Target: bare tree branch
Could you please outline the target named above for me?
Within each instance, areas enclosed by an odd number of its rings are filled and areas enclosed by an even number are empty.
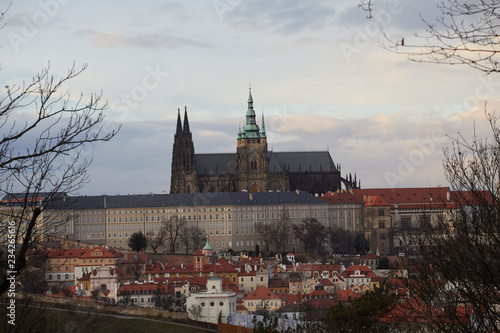
[[[92,161],[92,157],[86,157],[84,152],[91,144],[108,141],[118,133],[120,126],[113,129],[104,128],[104,113],[108,104],[102,100],[102,94],[92,94],[87,100],[82,93],[75,100],[64,88],[65,84],[85,71],[86,65],[77,70],[74,65],[66,75],[56,80],[49,72],[49,67],[36,74],[29,83],[5,87],[5,95],[0,98],[0,153],[0,198],[4,198],[0,205],[0,218],[3,234],[6,235],[8,221],[15,221],[15,244],[20,245],[16,251],[16,261],[15,270],[19,275],[26,266],[26,253],[28,249],[53,233],[61,232],[57,228],[66,228],[66,223],[70,217],[60,210],[52,209],[45,211],[46,208],[56,208],[64,205],[66,196],[77,192],[90,180],[87,171]],[[0,294],[7,290],[6,270],[0,271]]]

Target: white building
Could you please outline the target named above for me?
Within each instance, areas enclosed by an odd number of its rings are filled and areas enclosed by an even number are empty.
[[[221,323],[226,323],[230,312],[236,312],[236,294],[232,291],[222,291],[222,279],[218,277],[213,276],[207,279],[207,291],[200,293],[194,293],[186,299],[186,308],[188,312],[188,319],[217,324],[220,315]]]

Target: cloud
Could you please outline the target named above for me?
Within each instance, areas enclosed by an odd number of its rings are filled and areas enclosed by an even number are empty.
[[[120,31],[108,31],[103,33],[88,29],[84,29],[75,32],[75,36],[81,36],[88,37],[93,45],[100,47],[113,47],[119,45],[123,45],[140,48],[149,48],[153,49],[158,48],[164,48],[169,49],[185,47],[192,47],[205,49],[215,47],[208,43],[198,41],[186,38],[159,33],[148,33],[128,35]]]
[[[91,42],[95,45],[101,47],[112,47],[121,42],[123,38],[123,33],[119,31],[109,31],[105,33],[95,33],[90,36]]]
[[[205,49],[215,47],[208,43],[198,41],[186,38],[154,33],[149,34],[142,34],[129,37],[124,40],[124,44],[131,46],[137,47],[148,48],[177,48],[186,46],[189,47],[201,48]]]
[[[231,10],[229,10],[224,18],[228,22],[241,29],[265,30],[269,32],[286,34],[295,33],[305,30],[319,29],[331,24],[332,20],[336,12],[331,3],[327,1],[318,0],[314,1],[287,1],[285,0],[273,1],[258,0],[260,1],[243,1]]]

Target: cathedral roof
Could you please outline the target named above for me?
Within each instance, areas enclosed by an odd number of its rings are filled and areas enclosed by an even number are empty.
[[[196,164],[196,171],[198,176],[202,175],[215,176],[216,174],[231,175],[237,175],[236,153],[217,153],[215,154],[195,154]]]
[[[268,152],[269,167],[269,171],[275,171],[279,172],[284,170],[288,170],[293,173],[301,172],[323,172],[338,171],[328,151],[320,151],[318,152]],[[214,154],[195,154],[197,176],[204,175],[208,176],[223,175],[236,175],[238,171],[237,168],[237,157],[235,153],[218,153]]]
[[[320,172],[337,171],[336,167],[328,151],[320,151],[316,152],[268,152],[269,166],[269,171],[281,171],[285,169],[289,170],[289,172]]]

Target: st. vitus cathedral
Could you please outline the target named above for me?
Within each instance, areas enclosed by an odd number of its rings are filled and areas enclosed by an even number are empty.
[[[257,125],[252,96],[250,88],[248,100],[248,108],[246,114],[246,124],[238,131],[236,153],[195,154],[194,144],[189,126],[187,108],[185,110],[183,123],[181,123],[180,109],[178,112],[177,125],[173,143],[170,193],[227,192],[236,192],[247,191],[251,192],[278,191],[306,191],[310,193],[324,193],[341,189],[351,189],[360,188],[360,183],[349,174],[345,178],[341,177],[340,165],[335,165],[328,151],[290,152],[280,152],[268,151],[264,118],[262,114],[261,128]]]

